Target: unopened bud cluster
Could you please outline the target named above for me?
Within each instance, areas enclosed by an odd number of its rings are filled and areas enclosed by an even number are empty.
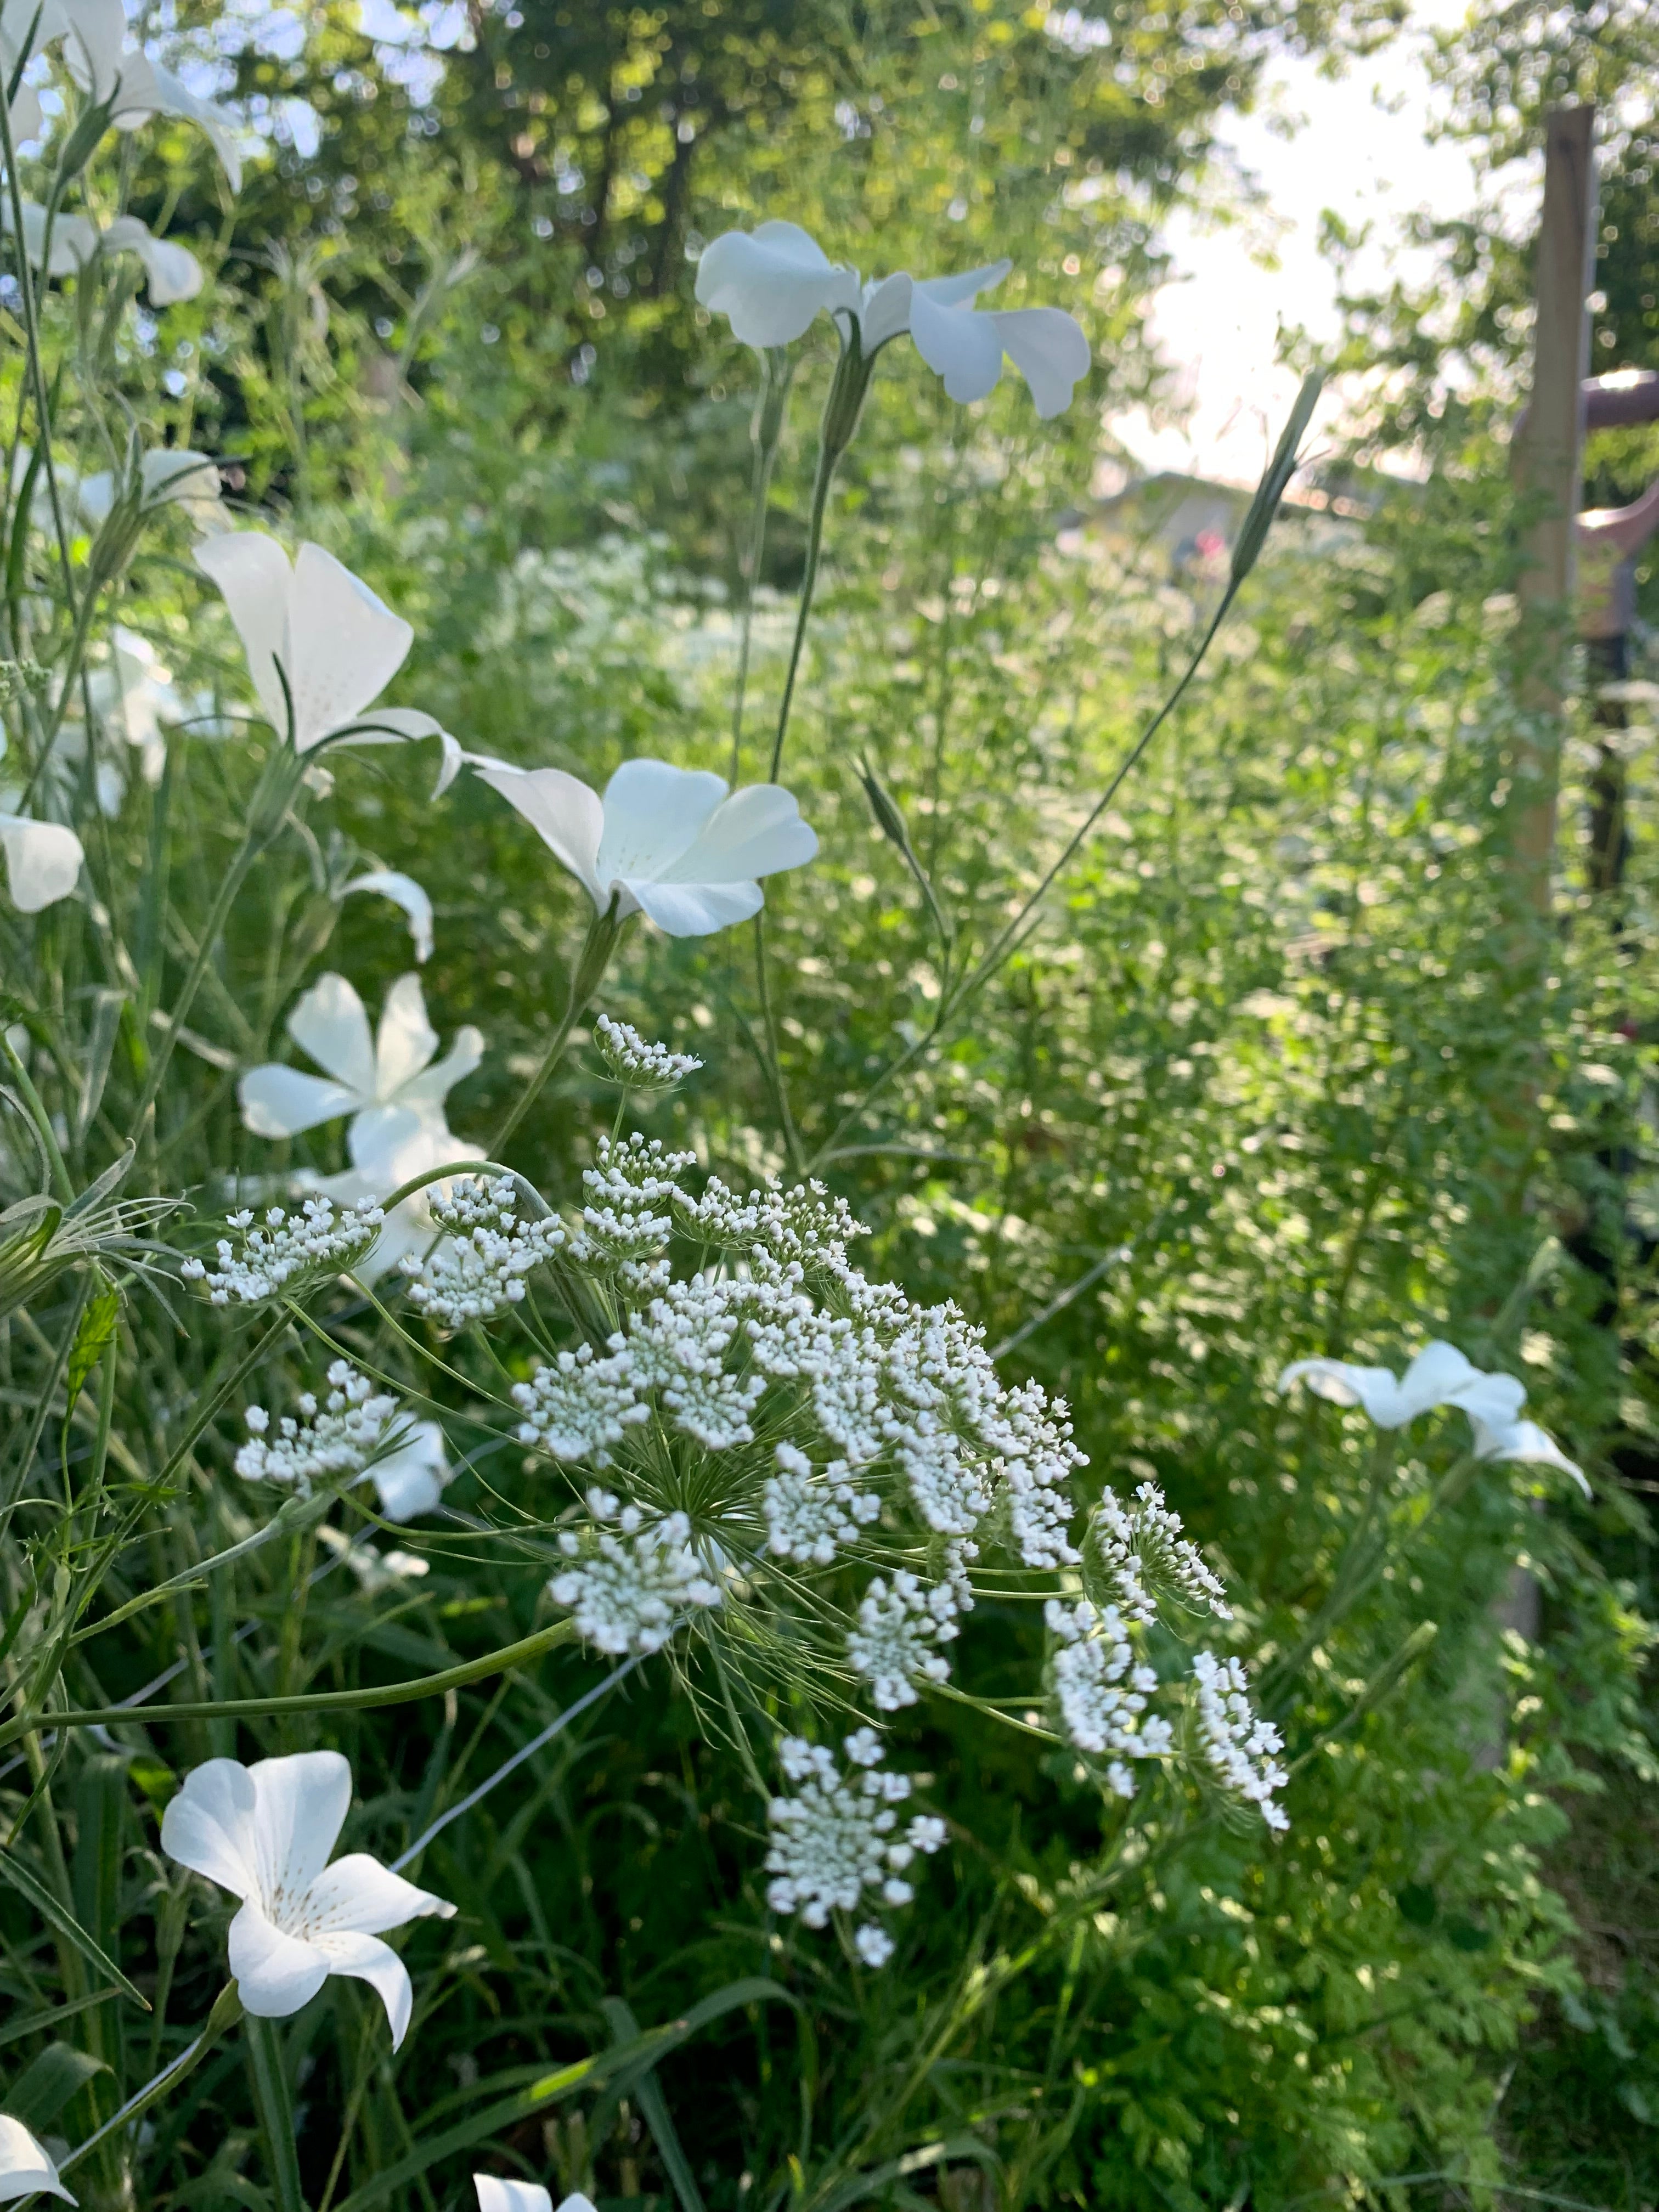
[[[608,1073],[618,1083],[634,1090],[666,1090],[702,1068],[704,1063],[692,1055],[676,1053],[659,1043],[646,1040],[633,1026],[601,1014],[594,1025],[594,1039]]]
[[[526,1297],[526,1278],[567,1244],[566,1231],[553,1216],[526,1221],[518,1216],[518,1194],[511,1177],[503,1176],[488,1183],[471,1177],[459,1179],[447,1195],[429,1194],[428,1206],[433,1223],[445,1235],[434,1250],[406,1261],[407,1293],[410,1301],[441,1326],[454,1329],[491,1316]]]
[[[327,1197],[307,1198],[297,1212],[273,1206],[257,1225],[252,1211],[244,1209],[228,1217],[228,1226],[238,1234],[240,1244],[224,1237],[216,1242],[216,1268],[195,1257],[182,1261],[179,1272],[184,1279],[202,1285],[213,1305],[257,1304],[280,1295],[294,1296],[325,1277],[349,1271],[364,1258],[379,1237],[385,1217],[377,1204],[350,1205],[339,1212]]]
[[[371,1382],[340,1359],[327,1369],[328,1394],[321,1404],[312,1392],[300,1395],[296,1414],[280,1417],[273,1433],[269,1412],[256,1404],[245,1413],[251,1438],[234,1456],[235,1472],[246,1479],[277,1483],[307,1497],[315,1482],[356,1475],[366,1468],[380,1452],[399,1409],[397,1399],[374,1391]]]

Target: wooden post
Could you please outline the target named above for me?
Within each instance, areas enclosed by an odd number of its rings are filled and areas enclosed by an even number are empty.
[[[1516,490],[1541,510],[1526,534],[1528,563],[1518,584],[1522,613],[1516,636],[1518,688],[1528,727],[1517,748],[1511,836],[1516,906],[1544,919],[1550,915],[1562,726],[1562,665],[1574,634],[1571,605],[1575,580],[1575,520],[1580,496],[1584,409],[1583,389],[1589,362],[1590,327],[1587,301],[1594,284],[1597,209],[1592,106],[1553,108],[1547,116],[1543,206],[1535,264],[1535,320],[1532,386],[1527,410],[1510,451]]]

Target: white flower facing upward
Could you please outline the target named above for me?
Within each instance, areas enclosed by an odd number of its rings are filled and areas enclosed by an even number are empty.
[[[473,2177],[479,2212],[555,2212],[550,2191],[541,2185],[514,2179],[475,2173]],[[578,2191],[562,2198],[556,2212],[596,2212],[590,2199]]]
[[[56,2163],[23,2123],[9,2116],[0,2113],[0,2203],[9,2203],[41,2192],[49,2193],[75,2206],[78,2201],[61,2181]]]
[[[322,1751],[265,1759],[248,1768],[230,1759],[213,1759],[191,1771],[164,1814],[161,1841],[169,1856],[243,1900],[228,1932],[228,1961],[245,2010],[258,2018],[286,2018],[307,2003],[331,1973],[368,1982],[385,2003],[395,2050],[404,2042],[413,2008],[408,1970],[380,1936],[419,1917],[453,1917],[456,1907],[403,1880],[367,1853],[354,1853],[328,1864],[350,1804],[352,1773],[338,1753]]]
[[[1340,1405],[1361,1407],[1376,1427],[1388,1431],[1401,1428],[1424,1413],[1443,1407],[1465,1411],[1472,1422],[1474,1456],[1483,1461],[1516,1461],[1551,1465],[1572,1476],[1588,1497],[1591,1491],[1581,1468],[1567,1458],[1536,1424],[1519,1418],[1527,1396],[1525,1386],[1511,1376],[1481,1371],[1452,1345],[1437,1339],[1417,1353],[1400,1379],[1386,1368],[1366,1366],[1328,1358],[1314,1358],[1291,1363],[1279,1377],[1278,1388],[1282,1394],[1301,1381],[1317,1395]]]
[[[3,849],[9,893],[14,904],[23,913],[34,913],[70,895],[76,888],[83,857],[82,843],[72,830],[60,824],[0,811],[0,849]]]
[[[446,789],[462,763],[459,744],[433,717],[417,709],[373,705],[406,659],[414,635],[410,625],[387,608],[374,592],[321,546],[304,542],[293,562],[276,540],[258,531],[229,531],[197,546],[196,562],[221,590],[245,650],[252,683],[264,717],[279,736],[290,732],[295,750],[303,755],[331,740],[377,744],[436,736],[443,750],[434,797]]]
[[[295,1136],[343,1115],[353,1115],[354,1151],[368,1158],[388,1147],[404,1129],[400,1116],[410,1114],[427,1129],[444,1129],[447,1093],[480,1065],[485,1040],[475,1026],[463,1025],[446,1057],[434,1064],[440,1040],[428,1020],[420,980],[412,971],[397,979],[386,994],[378,1029],[372,1034],[362,1000],[350,982],[338,973],[328,972],[298,1000],[286,1024],[290,1036],[327,1074],[319,1077],[281,1063],[264,1063],[245,1073],[238,1087],[244,1123],[254,1134],[274,1139]]]
[[[941,376],[949,397],[963,403],[985,398],[1000,380],[1005,354],[1024,375],[1041,417],[1054,416],[1069,406],[1073,387],[1091,365],[1089,343],[1073,317],[1052,307],[995,311],[980,310],[973,304],[979,295],[1003,282],[1012,264],[1006,259],[954,276],[919,279],[904,271],[865,283],[850,266],[832,263],[811,235],[793,223],[771,220],[750,233],[726,232],[707,246],[699,263],[696,295],[701,305],[726,316],[738,339],[762,349],[787,345],[803,334],[821,310],[831,313],[845,337],[854,325],[865,358],[908,332],[925,362]]]
[[[532,826],[559,861],[586,887],[601,915],[617,897],[620,917],[641,910],[667,935],[684,938],[710,933],[756,915],[764,903],[758,878],[805,864],[817,853],[817,837],[801,818],[794,796],[776,784],[753,785],[730,793],[724,780],[709,772],[682,769],[656,760],[636,759],[626,763],[612,775],[602,798],[578,779],[557,769],[523,770],[497,762],[478,771]]]

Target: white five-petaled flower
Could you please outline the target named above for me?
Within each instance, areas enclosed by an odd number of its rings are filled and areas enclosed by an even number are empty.
[[[367,1853],[354,1853],[328,1864],[351,1802],[351,1773],[345,1758],[323,1750],[262,1760],[250,1768],[229,1759],[212,1759],[192,1771],[166,1810],[161,1833],[162,1846],[175,1861],[210,1879],[243,1900],[228,1932],[228,1960],[245,2009],[255,2017],[286,2018],[308,2002],[331,1973],[368,1981],[385,2003],[396,2050],[404,2039],[412,2011],[412,1990],[406,1967],[380,1936],[418,1917],[453,1917],[456,1907],[403,1880]]]
[[[1525,1386],[1510,1376],[1480,1370],[1457,1347],[1437,1339],[1417,1353],[1400,1379],[1389,1370],[1319,1356],[1290,1364],[1277,1384],[1281,1394],[1300,1381],[1316,1394],[1342,1406],[1360,1405],[1376,1426],[1389,1431],[1402,1427],[1425,1413],[1445,1406],[1462,1409],[1472,1421],[1474,1455],[1479,1460],[1528,1462],[1552,1465],[1571,1474],[1588,1496],[1590,1489],[1580,1467],[1567,1458],[1536,1424],[1519,1418],[1527,1396]]]
[[[120,216],[102,228],[85,215],[58,212],[52,220],[48,246],[46,210],[36,203],[21,203],[23,240],[31,264],[38,269],[46,256],[46,275],[57,277],[82,271],[99,256],[130,251],[137,254],[145,269],[150,304],[157,308],[191,300],[201,292],[205,279],[200,264],[188,247],[155,237],[142,220],[131,215]],[[0,210],[0,226],[11,230],[9,208]]]
[[[413,640],[413,628],[331,555],[313,543],[303,543],[292,563],[276,540],[258,531],[235,531],[210,538],[196,547],[196,562],[221,590],[244,647],[253,687],[264,714],[280,736],[291,731],[294,745],[302,755],[332,739],[373,744],[436,736],[443,750],[434,796],[441,795],[460,767],[459,744],[433,717],[418,709],[373,705],[402,665]]]
[[[76,884],[84,853],[80,839],[72,830],[62,825],[0,811],[0,848],[3,848],[9,887],[13,903],[22,912],[33,913],[70,895]]]
[[[74,2206],[78,2201],[60,2179],[56,2162],[21,2120],[0,2113],[0,2203],[8,2203],[40,2192],[51,2193]]]
[[[556,769],[522,770],[496,762],[478,772],[531,823],[562,864],[586,886],[601,914],[617,896],[620,916],[642,910],[666,934],[679,937],[706,935],[756,915],[764,903],[759,878],[802,865],[817,854],[817,841],[790,793],[776,784],[752,785],[732,793],[719,775],[637,758],[618,768],[601,797],[576,778]]]
[[[327,1073],[321,1078],[280,1063],[265,1063],[245,1073],[238,1089],[245,1125],[256,1134],[270,1138],[290,1137],[347,1114],[354,1115],[354,1149],[374,1154],[409,1133],[406,1123],[391,1117],[411,1113],[425,1127],[444,1127],[444,1102],[449,1091],[479,1066],[483,1048],[483,1033],[468,1024],[459,1030],[448,1055],[433,1065],[440,1038],[428,1021],[419,976],[410,971],[398,979],[387,992],[377,1031],[371,1035],[368,1015],[357,991],[345,977],[328,972],[297,1000],[286,1024],[293,1040]]]
[[[550,2193],[544,2185],[512,2178],[503,2178],[479,2173],[473,2176],[479,2212],[554,2212]],[[591,2200],[580,2191],[566,2196],[557,2207],[557,2212],[596,2212]]]
[[[907,332],[952,398],[964,403],[985,397],[1000,380],[1005,353],[1024,376],[1040,416],[1057,416],[1070,404],[1073,386],[1088,372],[1091,357],[1087,340],[1073,317],[1054,307],[987,312],[973,305],[979,294],[1001,283],[1012,265],[1006,259],[951,276],[916,279],[905,271],[866,283],[850,266],[832,263],[809,234],[793,223],[773,219],[750,233],[726,232],[704,249],[695,289],[700,304],[726,316],[738,339],[760,349],[786,345],[802,335],[820,311],[829,311],[844,331],[855,323],[865,356]]]

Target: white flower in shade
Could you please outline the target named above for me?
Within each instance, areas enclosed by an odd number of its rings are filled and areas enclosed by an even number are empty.
[[[138,752],[144,781],[152,786],[159,782],[167,760],[164,724],[176,724],[186,719],[189,709],[174,688],[171,674],[147,641],[118,623],[113,627],[109,660],[89,675],[88,684],[95,712]]]
[[[145,452],[140,463],[137,487],[141,511],[147,514],[169,503],[184,506],[199,526],[206,526],[217,512],[222,490],[217,463],[210,456],[188,448],[156,447]],[[94,526],[101,525],[112,509],[116,494],[116,477],[112,471],[101,471],[80,478],[75,491],[81,510]]]
[[[433,717],[417,709],[373,705],[404,662],[413,639],[413,629],[331,554],[314,544],[303,543],[292,563],[278,541],[258,531],[232,531],[208,539],[196,547],[196,562],[222,593],[246,652],[251,679],[264,715],[279,736],[290,731],[295,749],[303,754],[332,739],[375,744],[436,736],[443,750],[434,797],[441,793],[461,765],[460,746]]]
[[[430,957],[434,942],[434,912],[429,895],[417,881],[399,871],[379,869],[368,872],[345,883],[340,897],[356,892],[371,892],[384,896],[400,907],[406,916],[417,963],[423,964]]]
[[[160,307],[193,299],[203,289],[204,274],[194,254],[180,245],[156,238],[137,216],[120,216],[102,229],[85,215],[58,213],[52,222],[48,246],[46,211],[37,204],[25,201],[21,206],[23,240],[32,264],[38,270],[46,255],[46,276],[58,277],[84,270],[99,255],[132,251],[144,265],[150,305]],[[0,209],[0,227],[11,230],[9,207]]]
[[[1480,1460],[1528,1462],[1552,1465],[1571,1474],[1588,1496],[1590,1489],[1583,1473],[1534,1422],[1519,1419],[1528,1393],[1516,1377],[1480,1370],[1451,1344],[1436,1340],[1422,1348],[1398,1381],[1390,1370],[1324,1358],[1306,1358],[1286,1366],[1277,1385],[1281,1393],[1302,1381],[1316,1394],[1342,1406],[1360,1405],[1376,1426],[1388,1431],[1402,1427],[1425,1413],[1446,1406],[1463,1410],[1472,1421],[1474,1455]]]
[[[726,316],[737,338],[761,349],[786,345],[802,335],[820,311],[829,311],[845,333],[855,324],[865,357],[907,332],[952,398],[964,403],[985,397],[1000,380],[1005,354],[1024,376],[1042,417],[1062,412],[1091,362],[1088,342],[1073,317],[1054,307],[987,312],[973,306],[979,294],[1001,283],[1012,265],[1006,259],[955,276],[918,280],[904,271],[865,284],[850,267],[832,263],[809,234],[793,223],[770,220],[750,234],[729,231],[711,242],[700,258],[696,290],[699,303]]]
[[[479,772],[531,823],[562,864],[584,884],[601,913],[616,896],[621,916],[641,910],[667,934],[678,937],[707,935],[757,914],[764,902],[758,878],[805,864],[817,853],[817,836],[801,818],[793,794],[774,784],[748,786],[729,795],[726,782],[710,772],[682,769],[653,759],[626,762],[611,778],[602,798],[578,779],[554,768],[524,771],[498,763]]]
[[[555,2212],[550,2191],[542,2185],[515,2179],[475,2173],[473,2179],[480,2212]],[[580,2192],[574,2192],[562,2200],[556,2212],[596,2212],[591,2200]]]
[[[60,2179],[56,2163],[21,2121],[0,2113],[0,2203],[8,2203],[40,2192],[47,2192],[75,2206],[78,2201]]]
[[[368,1470],[378,1494],[383,1517],[393,1522],[404,1522],[432,1510],[439,1503],[450,1472],[441,1426],[434,1420],[423,1420],[400,1433],[392,1450],[374,1461]]]
[[[413,2006],[408,1970],[380,1936],[418,1917],[453,1917],[454,1905],[415,1887],[367,1854],[355,1853],[328,1864],[351,1802],[351,1771],[346,1759],[336,1752],[320,1751],[262,1760],[250,1768],[229,1759],[213,1759],[191,1771],[163,1815],[162,1847],[175,1861],[207,1877],[243,1900],[228,1932],[228,1962],[245,2010],[258,2018],[286,2018],[307,2003],[331,1973],[368,1981],[385,2003],[396,2050],[406,2034]]]
[[[398,979],[387,992],[378,1029],[372,1036],[362,1000],[347,978],[331,971],[301,997],[289,1016],[287,1027],[294,1042],[327,1073],[324,1078],[279,1063],[266,1063],[246,1072],[238,1087],[244,1123],[253,1133],[271,1139],[293,1136],[345,1115],[354,1115],[354,1161],[362,1164],[396,1145],[404,1128],[390,1116],[410,1112],[421,1122],[442,1127],[447,1093],[477,1067],[483,1056],[483,1036],[471,1024],[459,1029],[448,1055],[433,1065],[440,1039],[428,1020],[419,977],[411,971]]]
[[[21,912],[33,913],[70,896],[76,888],[84,852],[78,836],[65,825],[0,812],[0,848],[3,848],[9,888],[13,902]]]

